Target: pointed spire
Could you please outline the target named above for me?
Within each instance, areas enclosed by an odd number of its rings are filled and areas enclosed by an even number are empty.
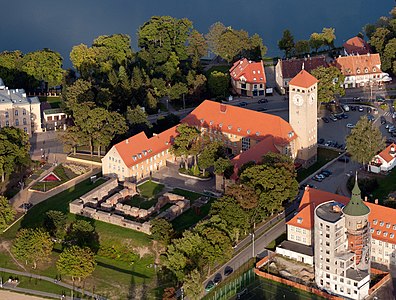
[[[343,209],[344,214],[354,216],[362,216],[368,214],[371,210],[366,206],[361,197],[361,191],[358,185],[358,180],[357,171],[355,177],[355,182],[354,186],[352,190],[352,195],[350,200],[346,206]]]

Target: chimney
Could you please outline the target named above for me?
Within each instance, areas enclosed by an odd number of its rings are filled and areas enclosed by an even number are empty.
[[[226,113],[227,107],[226,105],[222,104],[220,104],[220,112],[225,113]]]
[[[377,204],[378,204],[378,199],[375,199],[374,203]]]
[[[128,144],[129,142],[128,138],[127,140],[126,138],[125,143]]]
[[[367,202],[368,201],[368,197],[366,195],[364,198],[364,202]]]

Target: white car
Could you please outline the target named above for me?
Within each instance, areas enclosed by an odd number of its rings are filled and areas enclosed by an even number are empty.
[[[358,108],[359,112],[363,112],[363,110],[364,110],[362,106],[358,106],[360,107]]]
[[[354,125],[350,123],[349,123],[345,126],[348,128],[353,128],[356,126]]]
[[[345,104],[343,107],[345,112],[349,112],[350,110],[349,106]]]

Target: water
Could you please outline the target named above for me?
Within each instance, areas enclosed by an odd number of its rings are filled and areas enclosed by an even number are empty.
[[[169,15],[179,18],[186,17],[193,21],[195,29],[206,34],[210,25],[218,21],[237,29],[246,29],[250,34],[257,33],[263,38],[264,43],[268,48],[268,55],[277,55],[281,54],[277,47],[277,42],[280,38],[284,29],[290,29],[295,36],[295,40],[302,39],[308,39],[311,32],[320,32],[323,27],[334,27],[336,31],[336,45],[341,45],[345,40],[360,32],[365,24],[375,22],[380,16],[387,15],[394,4],[393,0],[370,1],[366,0],[260,0],[237,1],[233,0],[203,0],[199,1],[185,0],[148,0],[144,1],[132,0],[72,0],[64,1],[42,0],[31,1],[27,0],[0,0],[0,7],[2,11],[0,37],[0,51],[17,49],[27,52],[44,48],[49,48],[60,52],[64,58],[66,67],[70,67],[69,54],[72,46],[82,43],[90,45],[95,37],[106,34],[121,33],[129,34],[132,38],[132,46],[136,51],[136,34],[139,27],[153,15]]]

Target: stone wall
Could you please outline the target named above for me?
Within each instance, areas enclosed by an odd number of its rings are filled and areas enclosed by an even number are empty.
[[[101,185],[89,192],[80,197],[84,204],[87,203],[96,203],[101,200],[105,197],[108,196],[109,192],[117,187],[118,187],[118,183],[117,179],[113,178],[111,179],[110,179],[105,183]]]

